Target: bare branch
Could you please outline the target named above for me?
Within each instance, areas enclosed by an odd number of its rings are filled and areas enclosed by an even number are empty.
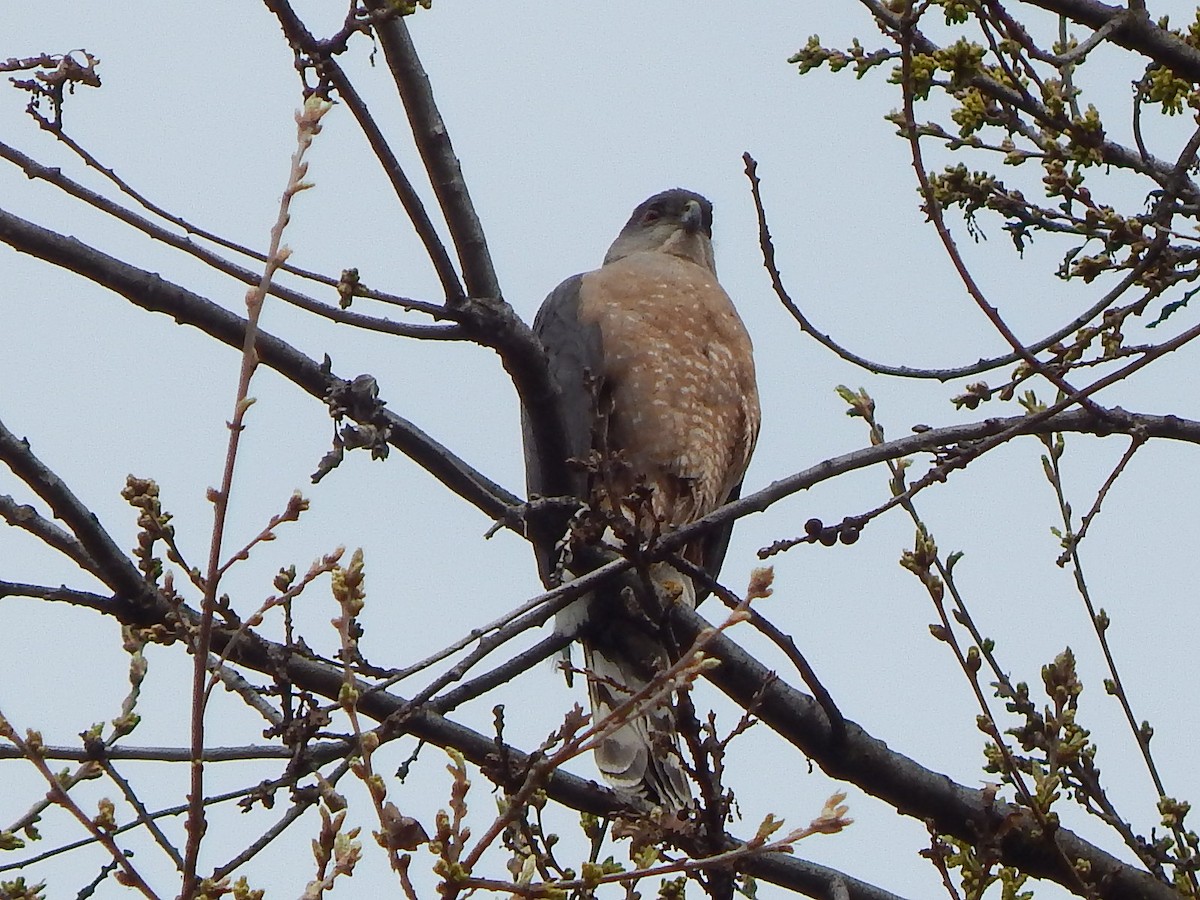
[[[39,515],[32,506],[19,504],[9,495],[0,495],[0,515],[9,525],[23,529],[66,556],[81,568],[99,577],[99,568],[77,539],[54,523]]]
[[[290,44],[297,52],[307,54],[323,77],[327,78],[356,119],[419,237],[442,284],[447,300],[460,299],[464,294],[462,285],[446,250],[420,198],[380,129],[355,88],[333,56],[346,49],[343,43],[318,42],[286,0],[264,0],[267,7],[277,16]]]
[[[1118,45],[1142,55],[1173,70],[1177,74],[1200,84],[1200,51],[1188,44],[1181,38],[1158,26],[1150,17],[1143,4],[1140,8],[1108,5],[1092,0],[1023,0],[1032,5],[1062,15],[1075,22],[1095,30],[1110,29],[1109,40]]]
[[[214,880],[218,880],[231,874],[270,844],[295,822],[324,795],[322,790],[296,791],[292,804],[279,820],[235,856],[224,864],[216,868],[210,877]],[[350,770],[350,762],[344,761],[324,779],[328,785],[333,786]]]
[[[0,581],[0,598],[11,596],[63,602],[92,609],[101,612],[110,612],[111,603],[110,598],[92,593],[68,588],[64,586],[50,586],[18,582]]]
[[[170,315],[181,324],[192,325],[231,347],[241,348],[246,326],[245,319],[190,291],[93,248],[0,210],[0,240],[19,250],[68,269],[118,293],[141,308]],[[494,520],[506,520],[521,499],[499,486],[408,421],[385,408],[374,410],[386,426],[388,442]],[[264,332],[260,334],[256,349],[262,361],[313,396],[324,400],[337,386],[349,384],[285,342]]]
[[[380,0],[367,0],[366,7],[377,15],[375,30],[407,114],[412,133],[457,251],[468,296],[500,298],[501,293],[481,225],[471,200],[445,124],[436,105],[428,76],[419,59],[403,18],[395,15],[378,15],[390,11],[389,4]],[[451,305],[459,298],[449,297]]]
[[[153,591],[132,563],[103,528],[89,508],[79,500],[61,479],[34,455],[27,440],[19,439],[0,422],[0,459],[51,508],[56,518],[66,523],[95,565],[94,573],[113,591],[131,601],[153,597]]]
[[[121,745],[107,746],[100,749],[91,746],[83,747],[55,746],[47,745],[42,748],[41,754],[45,759],[83,762],[94,761],[123,761],[187,762],[191,761],[191,748],[180,747],[126,746]],[[268,759],[291,759],[295,752],[286,746],[272,745],[246,745],[248,746],[206,748],[201,755],[205,762],[223,762]],[[13,747],[0,746],[0,759],[23,759],[24,755]],[[346,750],[345,742],[329,742],[328,750],[332,750],[335,745],[342,753]]]
[[[136,822],[145,826],[161,849],[168,855],[176,866],[177,871],[183,872],[184,862],[178,850],[168,839],[146,808],[130,784],[109,761],[105,760],[99,763],[105,772],[118,786],[127,801],[137,813]]]
[[[28,177],[43,179],[67,193],[129,225],[150,237],[182,251],[247,285],[257,285],[260,275],[218,255],[185,237],[166,230],[63,175],[58,168],[45,166],[6,144],[0,143],[0,156],[19,166]],[[273,282],[268,288],[268,293],[300,308],[338,323],[377,332],[421,339],[444,340],[465,340],[462,330],[452,325],[420,325],[394,321],[338,308],[297,291]],[[436,316],[449,317],[453,315],[431,304],[421,304],[421,311]]]
[[[1008,804],[998,803],[985,791],[968,788],[892,750],[851,721],[846,719],[844,739],[837,741],[823,709],[814,699],[787,685],[727,637],[718,634],[708,649],[723,664],[705,673],[714,684],[743,707],[755,702],[754,711],[760,720],[796,746],[833,778],[846,779],[895,807],[900,813],[934,823],[940,833],[952,834],[973,842],[988,834],[1003,835],[1001,846],[1004,860],[1037,877],[1048,878],[1074,890],[1079,875],[1062,864],[1062,859],[1087,861],[1090,880],[1102,900],[1179,900],[1174,889],[1062,828],[1054,833],[1051,845],[1027,810]],[[712,626],[694,612],[678,604],[672,608],[672,620],[685,640]]]

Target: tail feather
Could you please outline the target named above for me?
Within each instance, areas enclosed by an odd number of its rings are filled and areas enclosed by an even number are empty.
[[[595,750],[596,762],[606,781],[615,788],[630,792],[670,811],[682,810],[691,802],[691,793],[681,760],[679,740],[670,704],[665,700],[659,705],[631,718],[606,736]],[[613,658],[584,642],[584,658],[594,722],[600,722],[647,684],[647,680],[632,666]]]
[[[672,704],[665,696],[658,704],[631,718],[604,738],[594,751],[597,764],[606,781],[614,787],[632,793],[673,812],[686,808],[693,799],[684,767]],[[632,623],[609,622],[610,627],[598,629],[606,635],[599,645],[585,636],[582,647],[594,722],[598,723],[648,685],[651,674],[665,670],[670,662],[665,646]],[[694,605],[694,588],[690,579],[664,563],[653,567],[651,576],[664,602]],[[597,614],[593,603],[586,602],[588,619]]]

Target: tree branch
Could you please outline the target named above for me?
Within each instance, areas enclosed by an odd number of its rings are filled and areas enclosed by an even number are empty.
[[[1073,126],[1067,118],[1054,116],[1042,105],[1027,94],[1023,94],[986,75],[973,75],[968,83],[997,102],[1022,111],[1040,123],[1051,125],[1059,131],[1070,131]],[[1174,165],[1149,154],[1144,155],[1105,138],[1097,147],[1105,163],[1134,171],[1149,177],[1167,190],[1175,189]],[[859,0],[868,10],[882,28],[899,43],[900,17],[894,13],[880,0]],[[912,49],[923,55],[932,55],[941,48],[918,29],[912,28]],[[1200,190],[1189,178],[1178,194],[1191,202],[1197,202]],[[1048,4],[1057,0],[1045,0]]]
[[[64,192],[132,227],[149,237],[197,258],[214,269],[247,285],[256,286],[261,278],[260,274],[223,257],[182,235],[176,234],[133,212],[62,174],[60,169],[43,165],[12,147],[0,141],[0,157],[19,167],[28,178],[43,180]],[[299,308],[335,322],[382,333],[428,340],[466,340],[466,334],[455,325],[426,325],[395,321],[339,308],[272,281],[266,292]],[[431,316],[449,318],[453,313],[428,303],[420,304],[414,301],[412,306]]]
[[[21,528],[69,558],[82,569],[99,577],[99,567],[75,537],[39,514],[32,506],[19,504],[9,495],[0,495],[0,518],[4,519],[10,526]]]
[[[467,296],[500,298],[501,291],[490,257],[485,237],[466,185],[445,124],[436,105],[428,76],[419,59],[403,17],[385,14],[393,10],[385,0],[367,0],[366,6],[376,17],[375,30],[405,109],[416,145],[430,179],[459,257]],[[450,297],[451,306],[459,298]]]
[[[115,292],[141,308],[170,315],[179,323],[193,326],[231,347],[240,349],[244,339],[245,319],[186,289],[89,246],[0,210],[0,240],[16,249],[72,271]],[[499,486],[407,420],[380,406],[373,412],[386,427],[387,441],[452,490],[494,520],[507,519],[522,500]],[[336,389],[349,384],[281,339],[261,332],[256,347],[261,360],[313,396],[323,400]]]
[[[297,53],[307,54],[321,75],[327,79],[354,116],[422,243],[449,300],[462,298],[464,292],[457,273],[424,205],[377,124],[350,80],[333,55],[346,50],[345,44],[321,42],[314,37],[286,0],[264,0],[265,4],[277,17],[289,43]]]
[[[1023,0],[1032,5],[1066,17],[1072,21],[1095,30],[1107,27],[1111,28],[1109,40],[1169,68],[1177,74],[1195,83],[1200,83],[1200,52],[1179,37],[1160,27],[1152,21],[1144,6],[1139,11],[1123,6],[1111,6],[1092,0]]]
[[[102,526],[91,511],[54,472],[44,465],[33,453],[27,440],[19,439],[0,422],[0,459],[51,508],[56,518],[65,523],[96,566],[91,571],[113,591],[134,602],[155,596],[134,565]]]
[[[1180,900],[1172,887],[1119,860],[1066,829],[1059,829],[1052,838],[1061,850],[1061,856],[1048,842],[1027,810],[996,801],[983,791],[966,787],[894,751],[850,720],[844,720],[844,733],[839,740],[823,709],[813,698],[794,689],[725,636],[718,633],[709,645],[708,652],[722,664],[704,673],[724,693],[802,751],[832,777],[849,781],[910,817],[934,822],[939,832],[955,835],[971,842],[990,839],[999,841],[1005,861],[1036,877],[1051,879],[1074,891],[1078,883],[1078,873],[1064,870],[1062,858],[1085,861],[1091,866],[1087,878],[1103,900]],[[671,611],[682,641],[693,641],[701,631],[713,627],[692,610],[676,604]]]
[[[462,324],[472,339],[497,351],[515,386],[530,424],[547,494],[570,496],[570,479],[566,464],[570,454],[557,391],[551,383],[543,348],[527,326],[505,302],[490,257],[483,231],[470,197],[446,127],[437,108],[428,76],[420,62],[403,17],[383,14],[391,10],[385,0],[368,0],[367,7],[377,16],[376,31],[406,111],[413,136],[450,231],[462,267],[467,297],[449,298],[449,306],[463,314]]]
[[[774,243],[771,236],[761,195],[761,181],[757,174],[757,161],[748,153],[744,153],[745,173],[749,179],[758,222],[760,249],[774,292],[801,330],[843,360],[873,373],[913,379],[934,379],[942,382],[983,373],[1012,364],[1023,357],[1015,352],[955,367],[938,369],[888,365],[865,358],[842,346],[829,335],[815,327],[788,292],[776,263]],[[1129,288],[1133,286],[1159,257],[1162,247],[1161,243],[1148,250],[1128,273],[1093,305],[1057,331],[1026,346],[1029,354],[1039,353],[1078,331],[1115,303]]]

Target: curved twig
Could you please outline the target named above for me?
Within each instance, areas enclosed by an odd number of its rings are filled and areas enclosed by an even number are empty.
[[[745,172],[749,180],[758,220],[760,248],[775,294],[803,331],[843,360],[872,373],[907,378],[946,381],[980,374],[1015,363],[1023,357],[1014,352],[951,368],[921,368],[880,363],[856,354],[816,327],[800,308],[787,290],[777,265],[773,240],[771,236],[761,195],[761,181],[757,174],[757,161],[748,153],[744,153]],[[1147,251],[1133,268],[1092,306],[1053,333],[1029,345],[1027,349],[1030,354],[1039,353],[1078,331],[1115,303],[1145,272],[1158,258],[1159,253]]]

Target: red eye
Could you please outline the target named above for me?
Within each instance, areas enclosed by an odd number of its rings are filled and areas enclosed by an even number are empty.
[[[652,224],[660,219],[661,214],[658,210],[650,209],[644,215],[642,220],[643,224]]]

